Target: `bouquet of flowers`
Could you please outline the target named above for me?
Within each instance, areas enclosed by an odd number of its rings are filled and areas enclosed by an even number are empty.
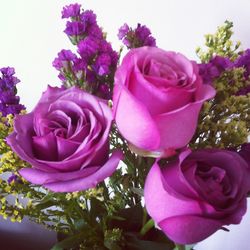
[[[19,82],[12,67],[0,68],[0,109],[1,113],[0,124],[0,214],[5,218],[20,222],[24,215],[58,233],[58,243],[51,249],[144,250],[190,249],[191,245],[208,237],[219,229],[226,230],[226,225],[239,224],[246,211],[247,197],[250,191],[250,146],[248,139],[250,128],[250,50],[240,50],[240,43],[231,42],[232,23],[227,21],[213,35],[206,35],[206,49],[196,49],[201,62],[190,60],[180,53],[159,49],[150,31],[145,25],[138,24],[134,29],[125,24],[119,30],[118,38],[125,44],[118,53],[107,40],[106,34],[98,24],[94,12],[90,10],[83,10],[79,4],[72,4],[62,9],[62,18],[67,19],[65,32],[77,51],[62,50],[52,64],[58,71],[62,87],[48,86],[32,111],[28,112],[20,102],[15,85]]]

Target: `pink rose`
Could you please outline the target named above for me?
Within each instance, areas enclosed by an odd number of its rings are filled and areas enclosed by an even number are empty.
[[[196,129],[198,116],[203,102],[211,98],[215,95],[215,90],[210,86],[203,84],[201,78],[198,73],[198,67],[196,63],[187,59],[186,57],[179,53],[165,51],[161,49],[153,47],[141,47],[143,48],[133,49],[125,56],[121,65],[118,69],[115,76],[115,84],[113,100],[114,104],[114,113],[117,126],[120,132],[138,152],[149,151],[156,156],[162,156],[172,154],[174,150],[182,147],[189,143]]]
[[[43,186],[55,192],[70,192],[83,190],[94,187],[100,182],[111,175],[115,171],[123,154],[118,149],[109,157],[109,134],[113,118],[112,113],[106,102],[75,87],[67,89],[48,87],[47,91],[43,93],[42,97],[32,112],[24,115],[17,116],[14,125],[14,131],[7,139],[8,143],[14,151],[24,160],[31,164],[32,168],[23,168],[19,172],[24,178],[32,183]]]
[[[185,151],[180,154],[178,160],[171,162],[161,169],[157,163],[154,164],[147,177],[144,190],[146,207],[149,214],[170,239],[181,244],[191,244],[203,240],[225,225],[240,223],[242,216],[246,213],[247,194],[250,190],[250,167],[247,163],[238,153],[231,151],[230,150],[200,150],[195,152]]]

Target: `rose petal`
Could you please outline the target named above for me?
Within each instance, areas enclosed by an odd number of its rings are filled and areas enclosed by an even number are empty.
[[[156,162],[151,169],[146,179],[144,190],[144,196],[145,200],[146,208],[150,216],[158,223],[163,220],[169,217],[181,215],[191,214],[195,211],[196,214],[203,214],[203,209],[198,201],[193,201],[187,198],[185,199],[181,199],[173,194],[170,194],[164,189],[162,181],[164,177],[163,176],[161,170]]]
[[[47,90],[43,92],[41,97],[39,101],[40,105],[42,103],[50,103],[51,101],[55,101],[57,99],[61,96],[65,94],[68,90],[69,89],[64,89],[64,87],[52,87],[49,85],[48,84]]]
[[[164,149],[167,148],[180,148],[186,146],[193,136],[196,129],[197,123],[198,118],[200,110],[205,99],[202,99],[195,102],[187,104],[187,105],[174,111],[155,116],[154,119],[160,132],[161,138],[161,142],[160,147]],[[205,87],[204,92],[202,96],[204,98],[209,98],[213,97],[214,93],[213,88],[209,88]]]
[[[194,215],[183,215],[179,216],[171,217],[159,222],[158,224],[169,238],[175,242],[181,244],[192,244],[203,240],[221,228],[223,224],[219,220],[215,220],[207,218]]]
[[[57,145],[58,161],[62,161],[63,160],[69,156],[70,156],[76,151],[80,144],[81,143],[77,142],[67,139],[60,137],[57,136],[56,139]],[[49,159],[45,159],[48,160],[49,162]]]
[[[50,133],[44,136],[33,136],[32,138],[32,142],[33,146],[32,146],[34,154],[34,155],[37,159],[51,161],[56,161],[58,158],[57,149],[57,145],[55,136],[51,131]]]
[[[15,136],[11,136],[7,137],[7,142],[11,147],[16,148],[17,145],[14,144],[16,144],[15,140],[19,141],[18,142],[25,151],[30,155],[34,154],[33,153],[32,150],[32,146],[30,142],[27,142],[26,138],[30,137],[34,135],[33,122],[33,114],[31,111],[31,113],[23,115],[17,115],[15,116],[14,129],[17,133],[13,132],[15,133]],[[12,138],[12,139],[9,138],[13,137]]]
[[[140,101],[146,106],[149,111],[151,115],[161,114],[183,106],[193,100],[192,99],[193,93],[185,89],[179,89],[174,87],[167,89],[166,85],[161,88],[156,86],[160,81],[156,78],[151,76],[147,76],[143,77],[142,73],[137,73],[132,70],[129,82],[130,82],[129,89],[133,96]]]
[[[112,174],[116,169],[120,160],[122,159],[123,155],[121,151],[118,150],[114,152],[113,153],[107,162],[102,166],[94,173],[84,178],[80,178],[69,181],[62,182],[62,181],[58,182],[54,182],[49,184],[43,185],[47,188],[52,191],[57,192],[73,192],[77,191],[84,190],[95,187],[98,183],[102,181],[106,178],[112,175]]]
[[[159,145],[160,140],[160,136],[157,128],[151,116],[145,107],[141,102],[137,100],[120,84],[116,84],[114,92],[116,92],[116,96],[119,91],[119,97],[117,101],[116,109],[114,110],[115,114],[115,119],[119,130],[124,137],[133,144],[138,147],[148,150],[152,150],[156,149]]]
[[[23,147],[21,142],[27,143],[28,145],[27,141],[23,140],[25,139],[23,137],[22,140],[19,141],[20,135],[19,138],[15,132],[14,132],[7,137],[7,142],[11,147],[14,152],[18,154],[18,155],[22,160],[26,161],[31,164],[32,164],[32,166],[38,169],[39,169],[50,172],[56,172],[56,170],[52,169],[47,165],[45,164],[41,164],[38,162],[37,161],[32,154],[33,154],[33,152],[29,154],[29,152],[26,147],[26,151],[25,152],[25,147]]]
[[[65,173],[61,172],[50,173],[36,169],[32,168],[24,168],[20,170],[19,171],[20,175],[25,179],[33,184],[42,185],[53,182],[60,181],[67,181],[82,178],[84,178],[92,174],[97,171],[100,167],[94,166],[92,167],[86,168],[81,170],[69,172]]]

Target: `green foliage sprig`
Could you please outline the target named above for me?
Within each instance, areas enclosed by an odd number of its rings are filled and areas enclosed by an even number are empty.
[[[250,95],[237,95],[238,91],[246,86],[250,85],[250,80],[244,76],[245,68],[233,68],[225,71],[216,79],[214,80],[213,85],[216,90],[216,95],[214,99],[205,103],[201,112],[196,133],[190,145],[192,148],[209,148],[213,147],[220,148],[236,148],[247,141],[248,139],[250,128]],[[214,55],[218,55],[229,58],[233,61],[238,57],[240,52],[238,49],[241,46],[239,41],[235,46],[231,39],[233,23],[226,21],[224,25],[218,28],[218,31],[213,35],[205,35],[207,50],[203,51],[199,48],[197,49],[197,53],[202,62],[208,62]]]
[[[231,38],[233,34],[232,27],[233,29],[233,23],[229,21],[225,21],[224,25],[220,26],[217,30],[215,34],[209,34],[205,35],[205,46],[207,47],[207,51],[202,51],[201,47],[196,48],[196,52],[198,56],[202,62],[207,62],[215,55],[224,56],[222,57],[227,57],[234,60],[238,57],[239,47],[240,49],[241,43],[239,41],[235,43],[234,42]]]

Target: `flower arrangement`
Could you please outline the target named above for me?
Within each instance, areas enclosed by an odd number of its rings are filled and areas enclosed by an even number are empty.
[[[220,229],[225,230],[227,225],[240,223],[247,209],[247,197],[250,191],[250,146],[248,139],[250,128],[250,50],[240,50],[240,44],[231,41],[233,23],[226,21],[214,35],[206,35],[206,50],[196,49],[201,62],[190,60],[180,53],[164,50],[157,47],[155,39],[147,27],[140,24],[133,28],[125,24],[119,29],[118,37],[126,47],[117,52],[112,47],[98,23],[94,11],[81,9],[80,4],[72,4],[62,9],[62,18],[67,19],[65,32],[77,51],[61,50],[53,63],[62,83],[61,87],[48,87],[32,111],[28,112],[20,102],[15,85],[20,81],[15,76],[14,68],[8,67],[0,69],[0,115],[0,214],[5,218],[20,222],[24,216],[58,233],[58,242],[52,249],[76,249],[145,250],[190,249],[192,244],[203,240]],[[128,50],[123,57],[123,49]]]

